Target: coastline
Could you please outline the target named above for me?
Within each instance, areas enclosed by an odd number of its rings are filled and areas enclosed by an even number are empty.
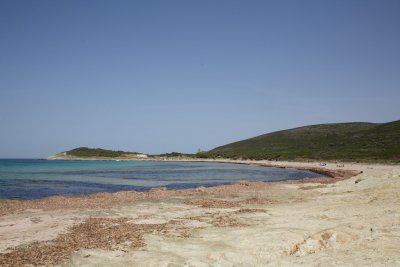
[[[201,162],[224,163],[239,164],[250,165],[254,165],[266,167],[287,168],[292,168],[300,170],[304,170],[309,171],[333,178],[339,176],[349,176],[345,173],[349,171],[344,169],[344,164],[342,163],[339,164],[330,162],[330,164],[342,165],[341,168],[336,170],[318,167],[322,163],[315,161],[281,161],[259,160],[244,160],[222,159],[210,159],[194,158],[174,157],[170,158],[160,157],[149,157],[145,158],[131,157],[132,158],[122,157],[113,158],[105,157],[92,157],[88,158],[86,157],[64,156],[51,156],[43,160],[52,160],[93,161],[145,161],[178,162]],[[346,164],[354,164],[354,162],[349,162]],[[375,163],[378,164],[383,164],[381,163]],[[301,164],[305,164],[304,166]]]
[[[331,169],[318,167],[319,163],[289,162],[237,160],[225,159],[220,160],[210,159],[211,160],[203,159],[184,159],[182,160],[175,159],[167,161],[174,162],[201,162],[224,163],[254,165],[265,167],[282,168],[289,168],[314,172],[322,175],[321,177],[279,181],[271,182],[257,182],[244,180],[238,183],[234,183],[227,185],[219,185],[208,187],[195,188],[183,189],[178,189],[154,188],[147,192],[130,191],[106,192],[69,196],[52,196],[31,200],[0,200],[0,217],[6,215],[21,213],[27,210],[33,210],[37,209],[46,210],[69,209],[76,209],[81,207],[83,202],[85,207],[89,209],[98,208],[106,208],[132,201],[147,200],[157,199],[161,197],[168,197],[189,195],[198,193],[205,190],[217,190],[221,188],[225,189],[231,187],[240,192],[240,189],[236,187],[242,184],[251,185],[255,188],[264,188],[261,184],[271,185],[279,183],[284,184],[296,184],[313,183],[326,184],[334,183],[340,180],[348,179],[361,173],[363,171],[358,171],[342,169]],[[78,159],[81,160],[90,160],[101,161],[104,159]],[[139,161],[147,161],[144,159],[139,159]],[[130,159],[126,161],[137,161]],[[160,161],[158,160],[149,160],[152,161]]]
[[[7,266],[29,262],[78,266],[84,264],[106,266],[111,264],[137,266],[141,264],[152,266],[173,262],[187,264],[194,260],[193,265],[220,263],[257,265],[257,262],[286,265],[297,265],[302,263],[340,264],[340,260],[351,261],[349,253],[356,246],[359,254],[374,253],[374,247],[382,252],[373,259],[380,264],[400,263],[400,259],[392,248],[400,246],[398,218],[399,211],[400,165],[343,163],[326,163],[325,167],[316,162],[224,161],[228,163],[253,164],[272,167],[302,169],[321,172],[334,178],[319,178],[280,182],[247,182],[213,187],[179,190],[154,189],[146,193],[140,192],[99,193],[87,196],[71,197],[52,197],[31,201],[0,201],[0,265]],[[93,240],[93,244],[87,244],[82,240],[74,241],[73,246],[64,240],[83,232],[82,227],[99,227],[104,224],[120,225],[113,232],[117,233],[134,225],[142,227],[137,241],[133,236],[129,241],[120,240],[120,245],[111,242],[104,247]],[[369,262],[362,256],[353,259],[352,265],[359,266]],[[190,244],[196,244],[197,249],[193,251],[185,249]],[[212,240],[220,242],[219,249],[213,249]],[[232,240],[242,240],[249,247],[243,247]],[[226,256],[233,252],[239,253],[237,257]],[[173,247],[166,252],[165,242]],[[47,258],[39,258],[39,254],[47,254]],[[66,247],[74,247],[72,252]],[[124,242],[133,242],[130,246]]]

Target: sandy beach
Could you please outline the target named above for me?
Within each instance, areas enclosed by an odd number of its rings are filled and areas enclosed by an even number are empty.
[[[273,183],[245,182],[224,186],[172,191],[159,188],[146,193],[132,192],[104,193],[75,197],[52,197],[35,201],[0,201],[0,266],[50,265],[61,266],[400,266],[400,165],[348,163],[329,163],[323,164],[312,162],[228,161],[239,163],[314,170],[335,177]]]

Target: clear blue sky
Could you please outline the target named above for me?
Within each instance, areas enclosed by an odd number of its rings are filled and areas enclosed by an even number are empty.
[[[182,152],[196,152],[198,148],[207,150],[216,146],[277,130],[317,123],[360,121],[385,122],[400,119],[400,1],[352,1],[346,0],[319,1],[221,1],[36,1],[0,1],[0,157],[42,157],[79,146],[99,147],[153,153],[177,151]]]

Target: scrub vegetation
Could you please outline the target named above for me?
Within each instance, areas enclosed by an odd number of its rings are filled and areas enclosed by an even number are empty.
[[[70,156],[81,157],[108,157],[112,158],[119,157],[130,156],[138,154],[139,153],[134,152],[116,151],[97,148],[79,147],[66,152],[66,154]]]
[[[206,158],[215,158],[252,159],[259,160],[263,159],[274,160],[333,160],[356,161],[387,161],[400,162],[400,120],[387,123],[365,123],[361,122],[349,123],[325,124],[308,126],[275,132],[218,147],[207,152],[198,153],[196,156]]]

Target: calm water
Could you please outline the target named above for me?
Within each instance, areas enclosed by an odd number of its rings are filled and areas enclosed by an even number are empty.
[[[113,192],[126,190],[147,191],[153,187],[165,186],[169,189],[178,189],[227,184],[242,180],[265,181],[275,181],[291,179],[301,179],[307,177],[317,177],[321,175],[310,172],[291,169],[284,169],[224,163],[176,162],[136,161],[58,161],[34,160],[22,160],[0,159],[0,199],[36,199],[53,195],[74,195],[101,192]]]

